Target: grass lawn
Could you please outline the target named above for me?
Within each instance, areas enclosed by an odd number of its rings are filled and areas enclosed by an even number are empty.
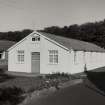
[[[69,75],[68,74],[60,73],[51,74],[50,76],[50,74],[45,76],[45,78],[44,78],[41,76],[36,75],[36,76],[29,74],[31,75],[27,74],[22,74],[25,76],[20,75],[22,76],[19,76],[18,72],[17,75],[9,74],[1,74],[0,77],[0,88],[11,87],[18,87],[22,89],[26,92],[30,90],[31,88],[31,90],[35,89],[33,90],[38,90],[44,88],[46,88],[50,86],[57,86],[58,83],[59,85],[59,83],[67,81],[71,79]]]
[[[100,68],[95,71],[90,71],[86,73],[87,77],[84,81],[83,83],[68,87],[61,89],[53,93],[46,97],[39,98],[38,100],[31,100],[32,101],[26,104],[29,105],[105,105],[105,68]],[[20,76],[16,76],[8,75],[2,74],[4,75],[0,75],[0,88],[13,87],[18,87],[24,90],[25,92],[29,92],[30,89],[39,90],[37,89],[41,86],[44,86],[46,80],[40,77]],[[63,77],[67,79],[66,82],[68,79],[68,75],[64,75],[63,73]],[[54,76],[50,76],[51,79],[52,77],[56,78],[59,74],[53,75]],[[49,76],[47,76],[48,78],[49,78]],[[60,79],[61,81],[61,78]]]
[[[44,78],[41,76],[37,76],[39,75],[35,76],[34,74],[34,76],[30,74],[31,75],[27,74],[24,74],[24,76],[20,75],[22,76],[17,75],[9,74],[3,72],[1,73],[0,74],[0,105],[16,105],[20,103],[24,100],[26,95],[31,95],[29,94],[37,90],[41,90],[45,88],[49,88],[53,86],[57,89],[59,89],[58,84],[62,82],[70,80],[69,75],[67,74],[61,73],[63,74],[58,73],[46,75]]]
[[[22,102],[25,98],[26,97],[22,95],[35,91],[33,90],[38,90],[41,86],[42,88],[42,83],[43,85],[45,81],[41,78],[39,77],[31,77],[27,76],[29,77],[23,76],[18,76],[8,75],[4,73],[1,73],[0,76],[0,105],[17,105]]]
[[[24,77],[20,76],[12,76],[8,75],[10,76],[5,75],[1,75],[0,78],[0,88],[11,87],[15,87],[13,86],[21,88],[25,91],[27,91],[31,88],[35,88],[35,89],[39,86],[44,83],[44,80],[40,78],[36,77],[26,77],[22,76]]]

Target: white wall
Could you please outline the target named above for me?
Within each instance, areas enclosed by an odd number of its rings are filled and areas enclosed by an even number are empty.
[[[65,50],[62,48],[56,45],[51,42],[49,42],[49,41],[44,39],[43,37],[41,40],[41,54],[40,52],[41,56],[41,63],[40,61],[41,65],[41,73],[43,74],[57,72],[68,72],[69,68],[68,70],[69,66],[68,68],[68,62],[69,52],[66,50]],[[49,61],[49,54],[48,50],[58,50],[58,64],[50,64]]]
[[[72,74],[82,72],[84,71],[84,52],[82,51],[78,51],[74,52],[76,51],[72,51],[72,56],[69,57],[69,61],[72,57],[72,61],[70,65],[70,73]],[[76,56],[75,54],[76,52]]]
[[[88,70],[91,70],[96,68],[105,66],[105,53],[88,52],[80,51],[76,51],[76,57],[75,59],[74,57],[75,54],[73,50],[71,48],[71,51],[68,51],[57,45],[49,41],[43,37],[41,37],[40,42],[36,43],[31,41],[31,36],[29,37],[21,43],[19,44],[14,48],[9,51],[8,69],[9,71],[22,72],[31,72],[31,52],[40,52],[40,73],[44,74],[48,73],[59,72],[72,73],[70,74],[76,73],[83,72],[85,64],[86,64]],[[49,61],[49,54],[48,50],[58,50],[58,64],[50,64]],[[19,64],[17,61],[17,51],[19,50],[24,50],[25,52],[25,62],[23,64]],[[75,60],[75,62],[74,63],[74,58]]]
[[[101,52],[85,52],[85,56],[86,62],[87,70],[91,70],[97,68],[104,67],[105,65],[105,53]]]
[[[105,66],[105,53],[101,52],[88,52],[80,51],[76,51],[76,58],[74,59],[75,54],[74,56],[75,51],[72,51],[69,57],[69,64],[71,64],[67,67],[69,67],[69,71],[68,72],[72,74],[82,72],[84,72],[84,68],[86,63],[86,67],[88,71],[91,70],[98,68],[103,67]]]
[[[8,61],[8,69],[9,71],[22,72],[31,72],[31,52],[40,52],[40,42],[32,42],[31,40],[31,36],[29,37],[23,41],[23,42],[19,44],[14,48],[9,51],[8,58],[9,56]],[[25,56],[25,62],[22,64],[18,63],[17,58],[17,51],[19,50],[24,50]]]
[[[40,42],[41,43],[32,43],[31,38],[32,37],[28,37],[27,39],[18,45],[14,48],[9,51],[9,56],[8,69],[9,71],[22,72],[31,72],[31,52],[40,52],[40,73],[44,74],[48,73],[59,72],[69,72],[70,74],[70,70],[69,68],[71,64],[70,65],[71,59],[69,61],[69,59],[71,55],[68,51],[60,47],[49,41],[43,37],[41,37]],[[50,64],[49,61],[49,50],[58,50],[58,64]],[[19,64],[17,61],[17,51],[19,50],[24,50],[25,52],[25,62],[23,64]]]

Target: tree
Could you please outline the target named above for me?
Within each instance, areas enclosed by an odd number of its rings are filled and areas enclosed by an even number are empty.
[[[91,23],[93,22],[89,23],[90,22],[79,25],[75,24],[68,26],[61,27],[55,26],[47,27],[42,30],[41,31],[54,34],[57,35],[63,36],[65,37],[77,39],[85,41],[94,43],[100,46],[105,48],[105,41],[104,43],[105,39],[105,18],[103,21],[95,22]]]

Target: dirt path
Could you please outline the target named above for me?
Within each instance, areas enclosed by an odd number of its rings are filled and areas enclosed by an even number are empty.
[[[34,97],[29,103],[25,104],[27,105],[105,105],[105,97],[99,94],[94,91],[93,91],[90,89],[85,87],[83,83],[75,85],[71,86],[68,86],[60,90],[56,91],[53,93],[45,97],[41,97],[38,99],[36,101]]]

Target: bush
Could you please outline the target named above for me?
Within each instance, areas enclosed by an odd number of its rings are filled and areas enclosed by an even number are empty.
[[[45,88],[47,88],[47,89],[51,87],[56,87],[54,88],[59,89],[59,84],[67,81],[70,80],[70,75],[66,73],[62,73],[56,72],[58,73],[49,74],[42,76],[37,77],[42,80],[44,80],[42,82],[37,84],[36,86],[32,85],[28,90],[26,90],[27,93],[31,93],[37,90],[41,90]]]
[[[5,71],[4,70],[0,68],[0,74],[4,73]]]
[[[14,87],[1,88],[0,91],[0,105],[10,105],[8,104],[12,105],[16,105],[23,101],[24,98],[26,98],[21,95],[25,92],[22,90],[22,89],[14,86]]]
[[[33,87],[31,87],[25,92],[30,93],[31,93],[35,91],[36,89]]]
[[[66,73],[62,72],[63,73],[56,72],[58,73],[54,73],[45,75],[45,82],[42,87],[47,88],[49,88],[53,86],[54,87],[57,89],[59,89],[59,83],[62,83],[67,81],[70,80],[70,75]]]
[[[16,78],[14,76],[10,76],[10,75],[4,73],[0,73],[0,82],[3,82],[8,80],[11,79]]]
[[[70,75],[66,73],[62,72],[63,73],[56,72],[58,73],[48,74],[47,74],[45,78],[48,79],[56,79],[60,81],[61,82],[65,81],[70,80]]]

